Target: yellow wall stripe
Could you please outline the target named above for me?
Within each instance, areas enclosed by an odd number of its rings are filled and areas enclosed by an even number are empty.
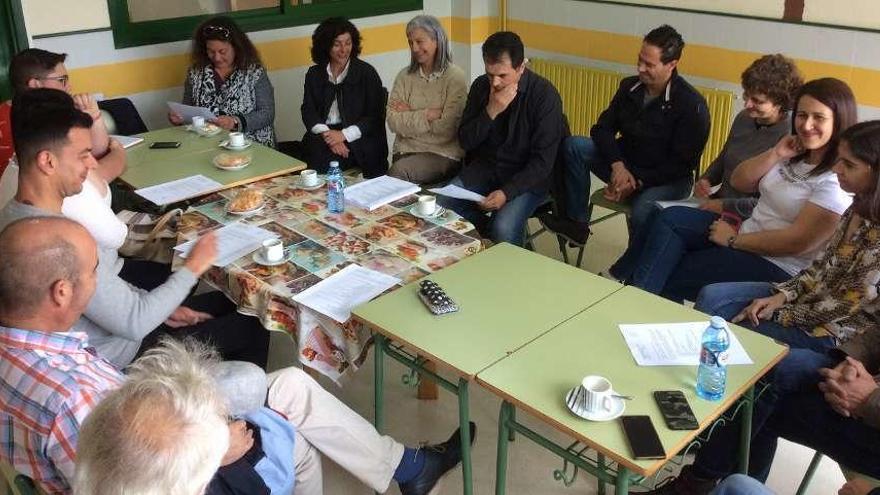
[[[189,53],[168,56],[135,60],[79,68],[70,70],[71,78],[77,92],[99,92],[111,97],[182,86],[189,59]],[[311,45],[310,35],[256,44],[266,65],[272,71],[311,66],[309,49]],[[361,29],[364,56],[408,49],[404,22]],[[456,17],[440,18],[453,41],[470,45],[481,42],[494,31],[498,20],[494,17],[484,17],[471,19]]]
[[[641,37],[532,22],[511,18],[508,23],[510,29],[519,33],[528,48],[582,57],[609,62],[634,65],[641,42]],[[708,45],[688,44],[680,65],[682,73],[705,78],[739,84],[742,71],[763,53],[735,50]],[[880,71],[866,68],[805,59],[794,59],[807,80],[822,77],[834,77],[848,82],[861,105],[880,107]]]

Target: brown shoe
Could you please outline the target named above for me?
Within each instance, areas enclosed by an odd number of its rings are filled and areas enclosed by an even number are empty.
[[[652,490],[645,492],[630,492],[631,495],[708,495],[716,486],[718,480],[714,480],[697,478],[694,474],[691,466],[684,466],[678,477],[671,477],[664,480],[657,484]]]

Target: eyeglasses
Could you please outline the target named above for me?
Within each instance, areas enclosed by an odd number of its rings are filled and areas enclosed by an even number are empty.
[[[225,40],[230,39],[231,33],[229,29],[223,26],[209,25],[203,28],[203,33],[206,37],[211,38],[219,38]]]
[[[49,77],[50,76],[42,77],[37,78],[40,80],[52,80],[57,82],[63,86],[67,86],[69,82],[69,75],[63,75],[59,76],[55,76]]]

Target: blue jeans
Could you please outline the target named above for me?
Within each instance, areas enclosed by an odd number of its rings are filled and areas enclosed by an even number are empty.
[[[771,372],[772,392],[761,395],[754,410],[749,474],[760,481],[765,481],[774,456],[778,438],[782,437],[822,452],[844,466],[872,477],[880,477],[880,464],[876,461],[880,456],[880,431],[857,419],[844,417],[832,410],[817,387],[820,378],[817,369],[834,367],[838,362],[826,354],[806,349],[795,349]],[[740,421],[735,421],[716,428],[706,445],[698,451],[693,468],[696,476],[708,479],[721,479],[734,471],[736,463]]]
[[[588,211],[588,201],[591,188],[591,172],[606,183],[610,181],[611,171],[610,164],[599,152],[592,139],[580,136],[572,136],[564,140],[563,144],[566,164],[565,175],[566,214],[572,220],[584,223],[589,222]],[[646,188],[632,195],[630,199],[632,211],[630,221],[633,232],[637,232],[647,225],[647,221],[655,207],[654,202],[660,200],[675,200],[689,197],[693,182],[691,178],[682,178],[668,183]]]
[[[761,256],[743,251],[716,245],[708,239],[709,226],[720,217],[714,213],[689,207],[676,206],[663,209],[655,213],[648,228],[636,233],[630,246],[621,258],[610,269],[612,275],[630,284],[677,302],[695,299],[700,289],[712,283],[735,281],[762,281],[779,282],[787,280],[792,276]]]
[[[482,236],[490,239],[495,242],[506,242],[522,247],[525,237],[525,229],[527,220],[534,212],[547,198],[547,194],[540,194],[528,191],[511,199],[500,209],[493,212],[490,217],[486,211],[481,210],[476,202],[442,196],[438,196],[438,204],[451,209],[475,225]],[[461,187],[465,187],[477,193],[486,195],[502,186],[492,181],[486,181],[480,184],[470,184],[466,187],[460,177],[456,177],[449,183]]]
[[[704,287],[698,294],[694,308],[709,315],[717,315],[729,321],[751,303],[752,300],[770,296],[776,293],[772,284],[765,282],[731,282],[712,284]],[[786,327],[774,321],[764,320],[752,330],[787,344],[793,348],[805,348],[823,352],[835,347],[835,339],[829,336],[823,337],[812,337],[802,327]],[[751,324],[747,319],[738,324],[751,328]]]
[[[741,474],[734,474],[723,480],[709,495],[774,495],[772,491],[767,488],[764,484],[748,476]]]

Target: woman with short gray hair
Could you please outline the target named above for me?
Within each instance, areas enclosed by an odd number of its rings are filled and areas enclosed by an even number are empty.
[[[387,118],[389,127],[396,134],[392,155],[392,164],[389,175],[420,184],[434,184],[445,181],[457,174],[463,153],[458,143],[457,132],[467,95],[467,81],[462,69],[452,63],[448,36],[435,16],[421,15],[414,18],[407,24],[406,32],[411,54],[411,63],[397,75],[388,103]]]

